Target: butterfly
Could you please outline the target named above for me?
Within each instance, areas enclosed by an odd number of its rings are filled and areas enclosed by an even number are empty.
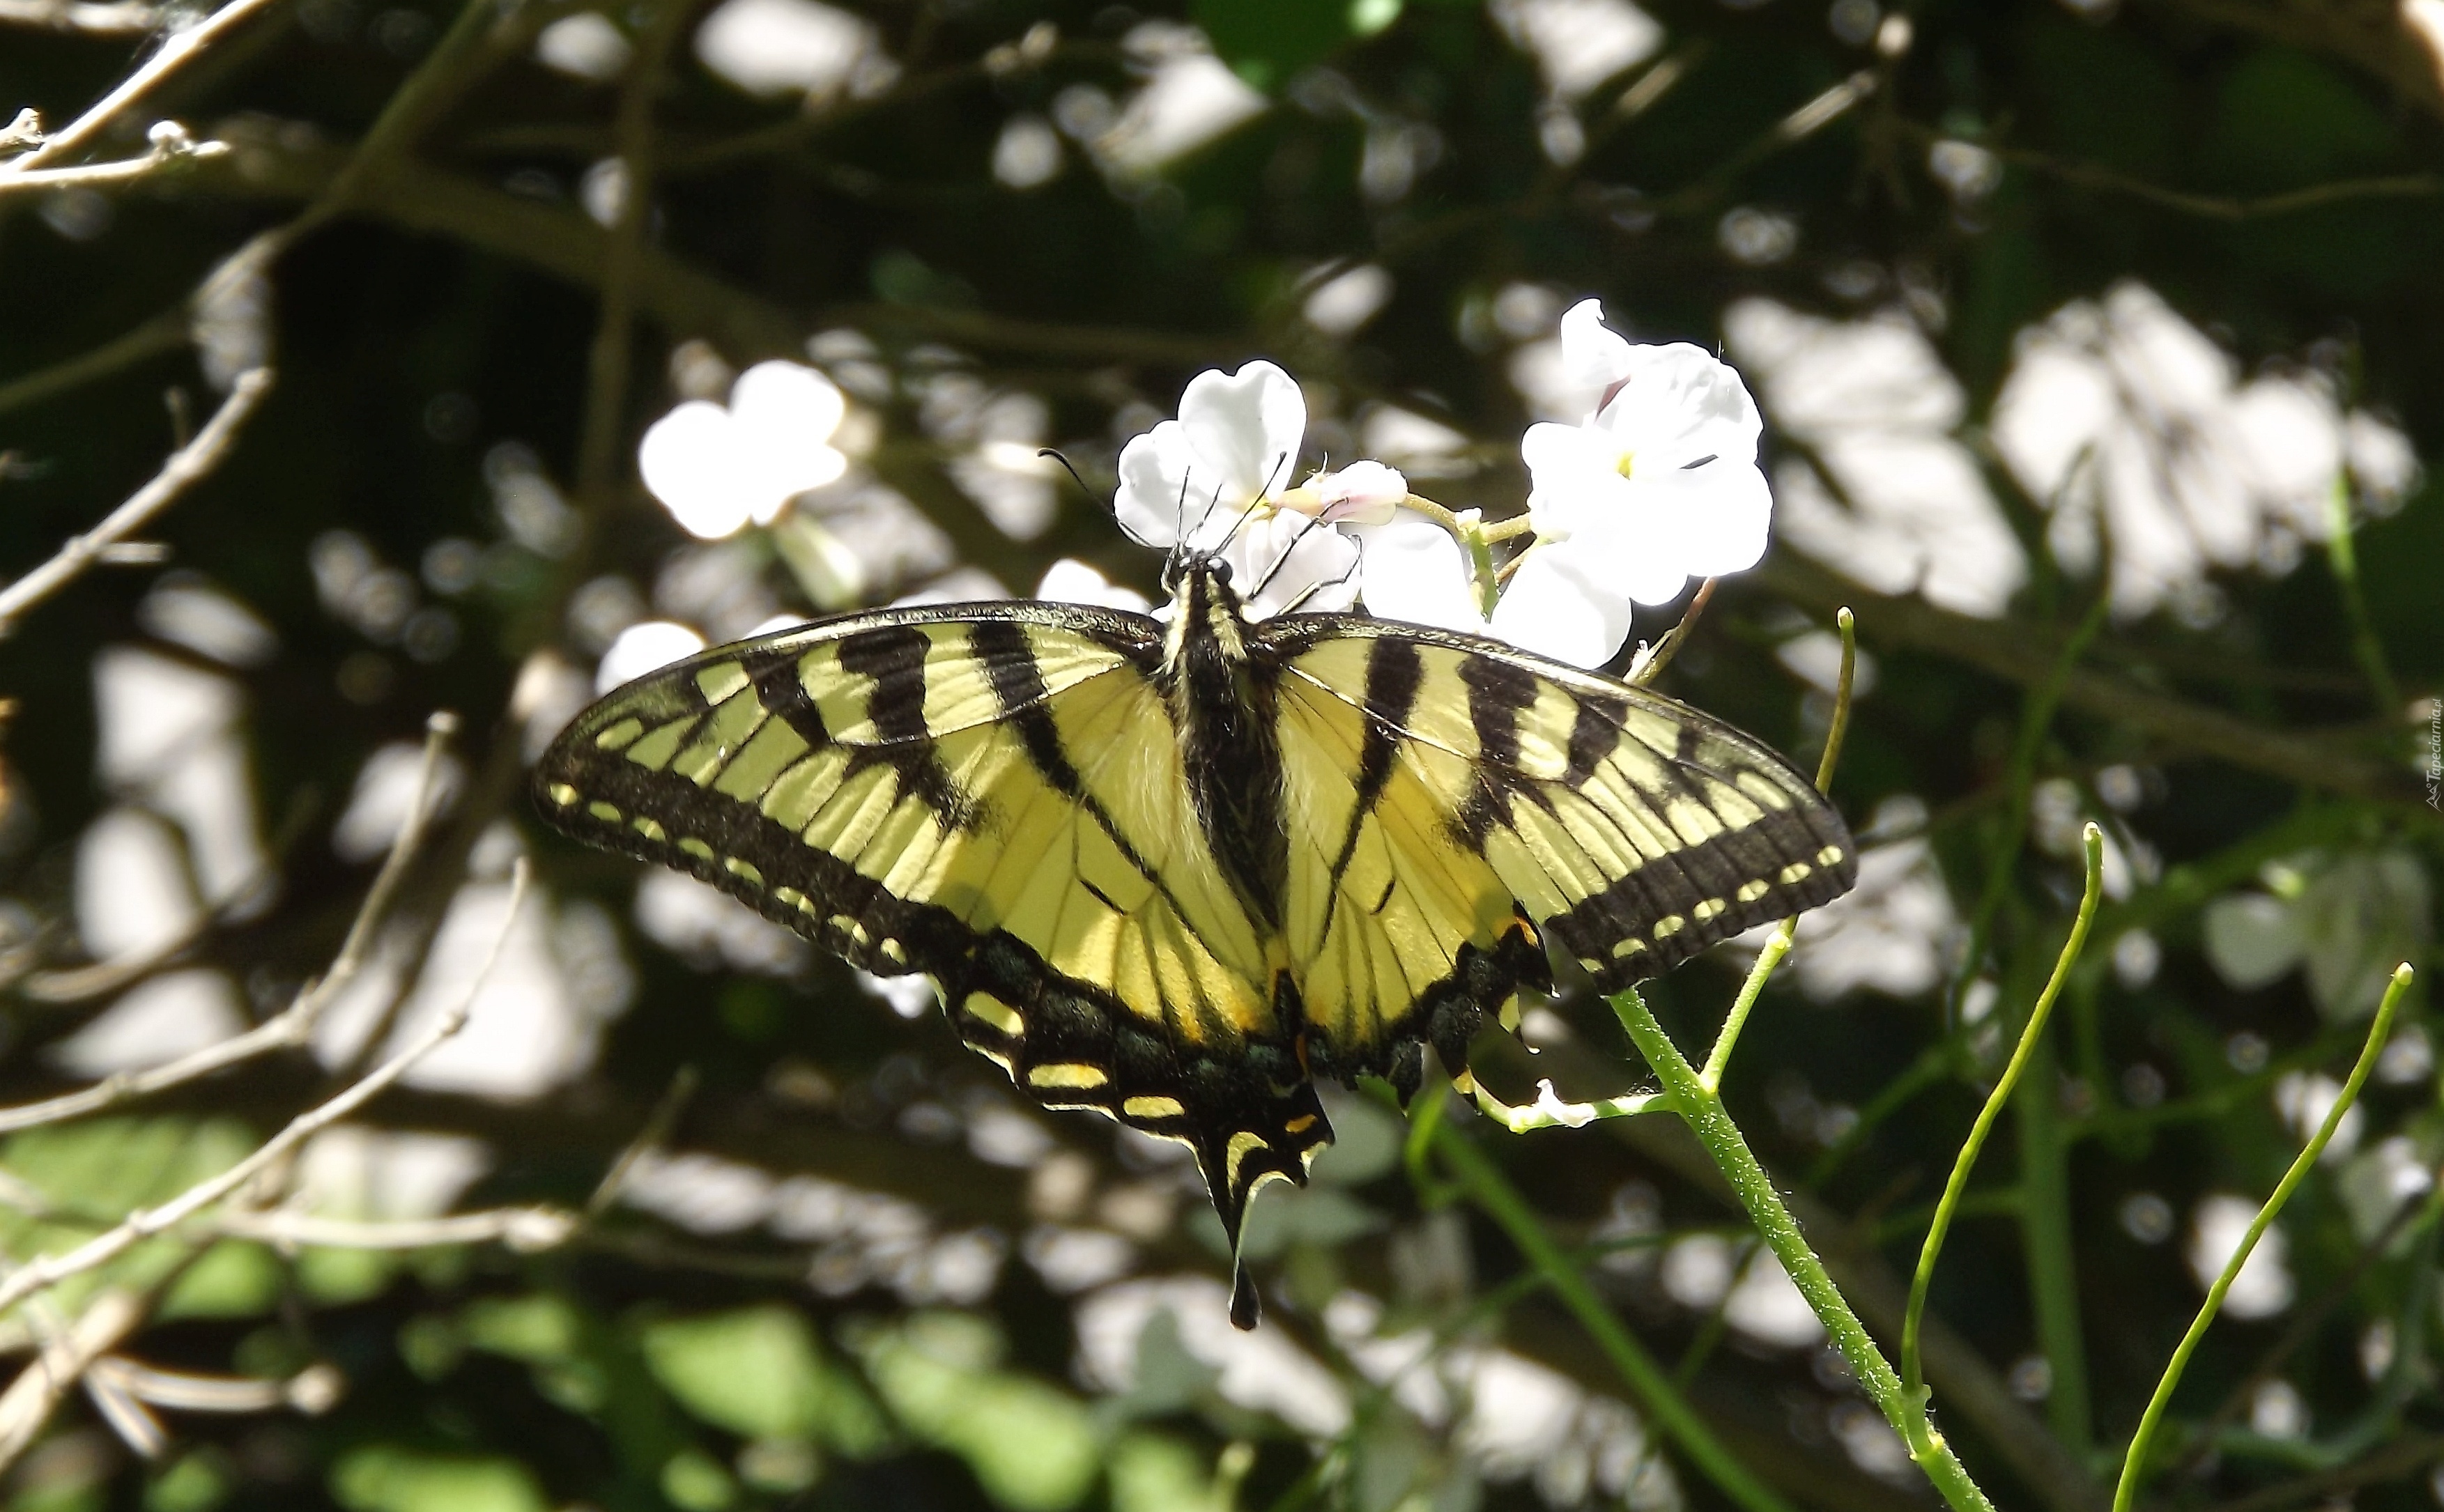
[[[580,839],[694,874],[873,973],[929,975],[961,1038],[1046,1107],[1089,1109],[1193,1151],[1234,1253],[1233,1322],[1255,1326],[1257,1295],[1235,1256],[1250,1193],[1276,1178],[1299,1184],[1332,1135],[1316,1082],[1382,1077],[1406,1099],[1423,1083],[1427,1048],[1455,1077],[1487,1018],[1515,1026],[1521,995],[1554,990],[1547,949],[1563,950],[1606,992],[1659,973],[1727,936],[1830,900],[1856,881],[1854,844],[1839,815],[1792,766],[1752,738],[1672,698],[1480,637],[1349,614],[1295,613],[1250,620],[1221,558],[1183,548],[1168,561],[1166,618],[1049,601],[980,602],[860,613],[708,651],[617,689],[561,733],[534,771],[534,798],[550,823]]]

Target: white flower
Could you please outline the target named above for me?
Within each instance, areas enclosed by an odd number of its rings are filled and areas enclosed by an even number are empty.
[[[1483,609],[1477,585],[1455,538],[1440,526],[1406,512],[1399,519],[1364,533],[1364,595],[1367,610],[1379,617],[1493,636],[1517,647],[1578,666],[1597,668],[1616,655],[1631,628],[1628,602],[1589,574],[1583,557],[1564,547],[1536,544],[1526,552],[1490,615]]]
[[[1560,329],[1562,384],[1590,408],[1583,423],[1532,425],[1521,448],[1532,474],[1533,544],[1515,560],[1498,601],[1489,611],[1458,542],[1445,529],[1409,514],[1364,533],[1364,601],[1379,616],[1483,634],[1573,665],[1598,668],[1618,654],[1631,628],[1632,603],[1668,603],[1694,579],[1716,576],[1754,565],[1766,544],[1771,496],[1754,460],[1761,424],[1755,405],[1735,372],[1692,345],[1635,346],[1602,326],[1600,302],[1588,299],[1565,313]]]
[[[706,648],[704,637],[690,626],[671,621],[650,620],[631,625],[620,633],[599,664],[595,686],[597,696]]]
[[[1150,607],[1147,597],[1126,586],[1114,583],[1093,565],[1071,558],[1062,558],[1047,568],[1033,597],[1046,601],[1077,603],[1143,613]]]
[[[1363,462],[1290,486],[1307,417],[1304,397],[1294,378],[1271,362],[1254,361],[1229,375],[1211,369],[1191,380],[1180,399],[1179,415],[1131,440],[1120,454],[1115,511],[1121,526],[1139,543],[1161,549],[1181,544],[1222,556],[1251,618],[1267,618],[1295,604],[1308,610],[1343,610],[1355,601],[1360,560],[1357,543],[1342,527],[1380,525],[1408,491],[1401,474],[1380,464]]]
[[[837,480],[846,469],[846,457],[828,443],[844,415],[845,402],[839,389],[820,372],[798,364],[776,360],[756,364],[736,379],[727,408],[701,399],[682,403],[648,429],[639,447],[639,471],[647,488],[690,533],[706,540],[727,537],[750,523],[770,525],[795,495]]]
[[[1634,346],[1601,325],[1598,302],[1586,300],[1564,317],[1564,359],[1575,380],[1606,384],[1597,409],[1583,425],[1536,424],[1524,436],[1521,451],[1533,477],[1529,507],[1540,547],[1568,545],[1582,573],[1628,601],[1657,606],[1676,597],[1690,581],[1743,570],[1759,561],[1767,543],[1771,495],[1755,460],[1761,420],[1755,404],[1735,371],[1694,345]]]

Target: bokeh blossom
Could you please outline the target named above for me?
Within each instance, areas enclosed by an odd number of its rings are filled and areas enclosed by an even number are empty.
[[[1527,431],[1521,448],[1531,475],[1532,544],[1515,559],[1498,601],[1489,609],[1458,542],[1437,526],[1412,515],[1371,534],[1362,590],[1370,611],[1386,617],[1491,635],[1527,650],[1582,666],[1601,666],[1618,653],[1630,632],[1633,604],[1660,605],[1677,597],[1691,581],[1743,570],[1760,560],[1767,541],[1771,496],[1755,459],[1762,420],[1739,375],[1694,345],[1635,346],[1602,325],[1600,302],[1587,299],[1564,315],[1561,329],[1562,363],[1569,385],[1590,407],[1579,424],[1538,423]]]
[[[829,443],[846,413],[843,395],[823,373],[799,364],[773,360],[750,368],[734,381],[727,407],[704,400],[683,402],[648,429],[639,447],[639,467],[644,485],[688,532],[704,540],[725,538],[750,524],[770,526],[796,495],[840,479],[846,468],[846,457]]]
[[[1315,611],[1347,609],[1357,599],[1360,552],[1355,531],[1390,520],[1408,488],[1397,470],[1371,461],[1292,484],[1307,419],[1304,395],[1291,376],[1271,362],[1254,361],[1229,375],[1210,369],[1190,381],[1180,398],[1179,415],[1131,440],[1120,454],[1115,511],[1122,527],[1139,543],[1161,549],[1181,544],[1223,557],[1252,618],[1265,618],[1293,606]]]

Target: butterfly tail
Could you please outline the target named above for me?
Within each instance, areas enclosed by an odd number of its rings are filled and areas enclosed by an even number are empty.
[[[1308,1165],[1334,1137],[1312,1082],[1302,1080],[1289,1087],[1272,1089],[1254,1106],[1238,1109],[1238,1116],[1219,1118],[1191,1143],[1231,1247],[1233,1270],[1231,1314],[1233,1324],[1243,1330],[1254,1329],[1260,1318],[1260,1301],[1241,1249],[1246,1216],[1255,1189],[1276,1179],[1305,1186]]]

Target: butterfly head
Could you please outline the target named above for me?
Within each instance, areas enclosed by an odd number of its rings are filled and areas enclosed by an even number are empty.
[[[1160,577],[1161,587],[1176,598],[1207,597],[1218,591],[1235,606],[1239,599],[1232,585],[1233,569],[1231,562],[1217,551],[1191,547],[1183,543],[1168,550]]]

